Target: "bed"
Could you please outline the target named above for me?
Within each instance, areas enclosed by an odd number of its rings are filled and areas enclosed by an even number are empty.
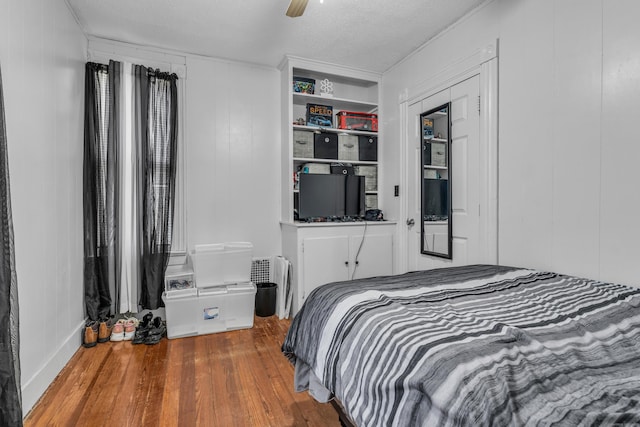
[[[475,265],[432,270],[328,284],[314,290],[292,322],[281,349],[295,366],[295,387],[297,391],[307,390],[318,402],[337,400],[350,420],[359,427],[376,426],[636,425],[640,424],[640,289],[546,272],[502,266]]]

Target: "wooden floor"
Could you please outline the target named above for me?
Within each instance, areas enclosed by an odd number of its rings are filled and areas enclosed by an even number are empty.
[[[279,349],[290,323],[273,316],[267,318],[256,317],[254,327],[250,329],[171,340],[165,338],[157,345],[133,345],[129,342],[105,343],[89,349],[80,348],[23,422],[26,427],[47,425],[68,426],[304,426],[340,426],[337,415],[330,404],[318,404],[306,393],[295,393],[293,389],[293,367]]]

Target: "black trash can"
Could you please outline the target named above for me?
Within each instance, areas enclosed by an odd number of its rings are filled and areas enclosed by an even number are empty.
[[[277,284],[273,283],[257,283],[256,285],[257,289],[255,303],[255,311],[257,316],[266,317],[274,315],[276,307],[276,294]]]

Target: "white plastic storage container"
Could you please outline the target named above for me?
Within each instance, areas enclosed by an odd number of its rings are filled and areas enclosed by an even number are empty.
[[[167,333],[168,338],[176,338],[220,332],[231,330],[249,328],[253,327],[256,288],[254,284],[250,282],[229,286],[225,285],[204,289],[199,289],[198,296],[194,296],[182,298],[167,298],[163,295],[166,311]]]
[[[197,290],[195,284],[193,271],[189,266],[183,265],[178,266],[168,266],[165,272],[165,293],[167,298],[171,298],[197,295]]]
[[[190,261],[193,266],[197,288],[216,286],[224,284],[247,282],[250,281],[252,255],[252,244],[247,242],[230,242],[228,243],[222,243],[203,245],[196,245],[194,249],[190,254]]]
[[[225,243],[225,260],[224,283],[241,283],[250,281],[252,258],[252,244],[247,242],[233,242],[231,243]]]

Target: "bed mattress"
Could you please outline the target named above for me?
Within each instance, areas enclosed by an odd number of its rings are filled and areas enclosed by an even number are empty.
[[[283,345],[283,351],[295,365],[297,391],[308,390],[319,400],[338,399],[351,419],[359,426],[421,426],[639,425],[640,418],[640,289],[546,272],[500,266],[476,265],[433,270],[329,284],[314,290],[293,321]]]

